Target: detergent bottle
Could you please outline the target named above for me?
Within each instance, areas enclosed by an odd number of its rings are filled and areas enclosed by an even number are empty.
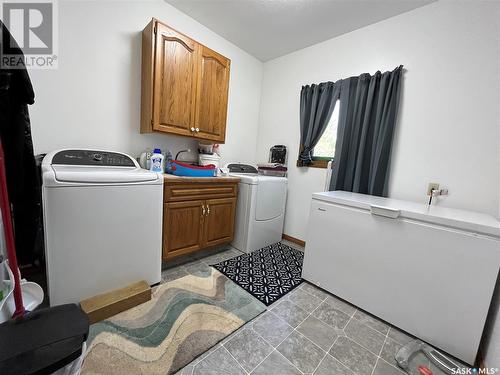
[[[163,171],[163,160],[164,156],[161,154],[161,150],[159,148],[155,148],[153,153],[150,158],[150,171],[162,173]]]

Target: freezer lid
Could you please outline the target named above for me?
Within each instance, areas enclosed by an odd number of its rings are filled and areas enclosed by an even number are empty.
[[[313,199],[362,209],[374,212],[386,211],[387,215],[382,215],[388,217],[402,217],[450,227],[493,236],[500,237],[500,221],[494,217],[490,215],[472,211],[462,210],[438,206],[430,206],[427,204],[368,195],[342,191],[332,191],[328,192],[313,193]]]

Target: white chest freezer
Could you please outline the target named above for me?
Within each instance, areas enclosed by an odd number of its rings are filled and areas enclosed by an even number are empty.
[[[492,216],[471,212],[340,191],[313,194],[306,243],[303,271],[303,278],[470,364],[474,364],[494,290],[500,266],[500,222]]]

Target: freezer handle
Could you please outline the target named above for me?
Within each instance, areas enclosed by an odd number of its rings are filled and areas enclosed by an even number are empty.
[[[397,209],[380,206],[374,205],[370,205],[370,210],[371,214],[379,216],[381,216],[389,218],[394,219],[398,218],[400,214],[400,210]]]

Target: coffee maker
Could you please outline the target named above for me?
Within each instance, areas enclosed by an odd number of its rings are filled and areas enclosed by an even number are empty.
[[[287,173],[287,165],[286,167],[287,159],[287,151],[286,146],[282,145],[276,145],[270,148],[269,157],[268,163],[261,163],[257,165],[259,174],[281,177],[286,177]]]
[[[286,166],[287,160],[287,149],[285,145],[274,145],[274,146],[270,148],[269,161],[269,163],[273,164],[277,164],[282,166]]]

